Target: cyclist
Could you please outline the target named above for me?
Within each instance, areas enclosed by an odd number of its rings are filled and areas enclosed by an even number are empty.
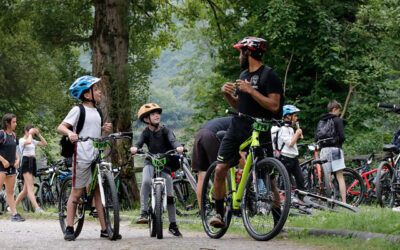
[[[233,46],[240,51],[240,61],[241,67],[245,69],[240,75],[239,79],[235,83],[229,82],[225,83],[221,89],[230,106],[240,112],[251,116],[269,119],[273,117],[281,117],[283,102],[283,93],[282,84],[276,73],[269,67],[262,64],[262,57],[266,49],[266,42],[264,39],[255,37],[246,37]],[[218,164],[215,171],[215,178],[214,182],[216,205],[216,214],[210,221],[210,225],[219,228],[226,226],[223,220],[224,207],[225,179],[229,168],[237,164],[240,157],[238,150],[239,146],[251,135],[252,127],[252,123],[247,120],[236,117],[234,117],[228,130],[220,145],[217,158]],[[267,142],[267,150],[269,155],[272,156],[271,136],[270,131],[260,134],[260,141]],[[274,205],[273,213],[275,222],[280,219],[280,209]],[[275,193],[278,193],[276,188],[273,184]]]
[[[294,176],[296,181],[296,185],[298,189],[304,189],[304,178],[301,169],[299,165],[299,161],[297,157],[299,154],[297,147],[297,141],[301,138],[302,134],[302,129],[298,128],[295,133],[293,127],[298,120],[297,112],[301,111],[296,106],[292,105],[284,105],[283,108],[283,118],[285,122],[284,126],[279,128],[275,126],[271,128],[272,133],[272,142],[277,141],[275,150],[281,151],[281,154],[279,158],[285,166],[288,171],[288,173]],[[274,129],[276,131],[274,134]]]
[[[342,119],[339,117],[342,106],[339,102],[334,100],[328,103],[327,108],[328,113],[322,116],[322,117],[318,124],[315,139],[317,141],[323,137],[328,138],[333,138],[330,140],[324,141],[321,145],[322,148],[320,154],[320,158],[328,160],[329,161],[322,166],[331,173],[334,172],[336,175],[342,199],[342,202],[346,202],[346,187],[342,171],[345,167],[344,156],[342,148],[342,145],[345,140],[344,128]]]
[[[81,100],[85,111],[85,119],[82,129],[79,134],[80,137],[92,137],[97,138],[101,136],[102,131],[107,132],[112,132],[112,123],[106,123],[101,127],[101,116],[96,107],[96,103],[100,101],[101,97],[101,91],[97,84],[101,79],[91,76],[83,76],[75,80],[69,89],[72,96],[77,99]],[[64,239],[70,241],[75,240],[73,224],[76,211],[76,204],[74,204],[80,197],[84,189],[91,183],[92,179],[91,164],[95,159],[97,151],[93,146],[90,140],[85,142],[79,142],[75,144],[75,148],[73,166],[73,180],[71,193],[67,205],[67,226]],[[72,143],[78,141],[78,134],[75,133],[80,114],[80,108],[75,105],[69,112],[61,124],[58,126],[57,131],[62,134],[67,136]],[[103,207],[101,201],[99,189],[97,185],[94,196],[95,204],[101,226],[100,237],[108,237],[104,219]]]
[[[36,213],[42,213],[44,212],[37,203],[36,198],[34,192],[34,178],[36,175],[36,171],[37,167],[36,165],[35,150],[36,146],[46,146],[47,144],[46,140],[40,133],[38,128],[34,128],[31,124],[24,125],[24,137],[19,139],[19,145],[22,156],[21,174],[24,181],[24,186],[22,192],[18,196],[16,200],[16,207],[27,194],[35,210]],[[36,134],[40,139],[40,141],[33,139],[33,136]]]
[[[183,153],[184,148],[181,145],[176,139],[172,131],[166,127],[160,124],[162,109],[158,104],[152,103],[142,105],[138,112],[138,119],[148,125],[146,127],[142,132],[136,144],[130,150],[132,154],[137,154],[138,149],[142,148],[143,144],[147,145],[149,152],[154,154],[167,152],[167,151],[175,148],[179,154]],[[151,190],[151,183],[154,173],[154,167],[149,159],[145,159],[142,179],[141,194],[141,214],[137,224],[143,224],[148,223],[148,202]],[[175,236],[181,237],[183,235],[180,232],[176,223],[176,215],[175,198],[173,194],[173,187],[171,173],[167,162],[167,166],[163,170],[162,177],[166,178],[167,200],[167,206],[169,222],[170,222],[169,229],[169,233]]]
[[[198,173],[197,188],[196,192],[199,209],[201,206],[201,193],[204,179],[208,168],[217,158],[218,151],[220,143],[216,135],[218,131],[224,131],[228,129],[232,119],[232,117],[225,117],[221,118],[216,118],[206,122],[200,128],[196,135],[193,147],[192,162],[192,167],[193,171]]]
[[[16,178],[16,167],[18,167],[20,160],[16,148],[18,141],[16,135],[14,131],[17,125],[16,115],[12,114],[5,114],[2,119],[2,124],[3,128],[0,132],[0,189],[5,183],[6,195],[6,199],[12,215],[11,221],[19,222],[26,220],[17,212],[14,197],[14,189]]]

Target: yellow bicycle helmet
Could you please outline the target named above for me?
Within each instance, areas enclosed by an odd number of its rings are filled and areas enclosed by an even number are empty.
[[[150,114],[152,112],[157,111],[161,114],[162,113],[162,109],[158,104],[154,103],[149,103],[142,105],[138,112],[138,119],[143,122],[143,118]]]

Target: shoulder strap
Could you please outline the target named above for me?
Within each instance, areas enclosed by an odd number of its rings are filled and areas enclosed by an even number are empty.
[[[2,138],[0,140],[0,144],[1,144],[5,143],[6,139],[6,133],[2,128],[0,131],[2,134]]]
[[[101,108],[100,110],[100,106],[99,108],[96,104],[95,107],[99,114],[101,118],[101,126],[103,126],[103,114]]]
[[[76,134],[79,134],[81,131],[83,127],[85,119],[85,109],[83,105],[84,104],[79,104],[78,106],[80,110],[80,113],[78,122],[76,130]]]

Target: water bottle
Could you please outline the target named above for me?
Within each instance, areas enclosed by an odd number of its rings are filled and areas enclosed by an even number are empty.
[[[236,171],[236,182],[239,183],[240,183],[243,172],[243,171],[244,170],[240,169]]]

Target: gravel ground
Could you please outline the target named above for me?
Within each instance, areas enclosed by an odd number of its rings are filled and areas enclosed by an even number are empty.
[[[57,220],[29,219],[24,222],[12,222],[8,219],[0,219],[0,249],[10,248],[15,249],[119,249],[205,249],[227,249],[231,250],[238,249],[310,249],[309,247],[303,246],[284,240],[273,240],[266,242],[259,242],[247,237],[227,234],[222,238],[217,240],[211,239],[204,233],[198,232],[183,232],[184,238],[177,238],[170,235],[164,228],[164,239],[159,240],[149,237],[148,229],[129,226],[127,221],[121,222],[121,228],[122,240],[116,241],[111,241],[99,238],[99,224],[96,222],[85,221],[82,232],[77,240],[70,242],[64,241],[59,224]]]

